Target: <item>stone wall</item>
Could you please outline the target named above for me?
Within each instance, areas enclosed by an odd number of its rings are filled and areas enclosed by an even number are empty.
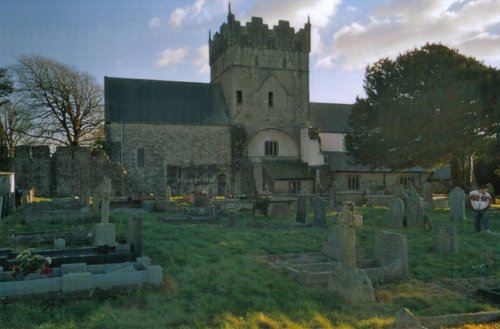
[[[115,195],[128,195],[126,173],[120,165],[112,162],[102,150],[93,151],[89,148],[81,147],[57,147],[55,153],[51,155],[49,146],[18,146],[15,150],[15,155],[12,161],[10,169],[16,176],[16,186],[21,189],[35,188],[35,195],[43,197],[55,197],[80,196],[84,191],[93,189],[107,176],[112,180],[112,184]]]
[[[427,179],[430,173],[421,172],[423,173],[390,172],[382,173],[360,172],[335,172],[335,179],[337,186],[337,190],[341,191],[344,190],[348,190],[348,181],[349,177],[359,177],[359,192],[365,193],[370,190],[372,185],[376,185],[385,189],[385,190],[392,191],[393,186],[399,182],[401,177],[413,177],[416,189],[421,191],[422,185]]]
[[[121,162],[127,171],[131,192],[137,194],[153,194],[159,196],[165,195],[167,184],[176,183],[172,188],[172,194],[184,194],[192,192],[196,186],[204,186],[217,193],[217,184],[219,177],[224,177],[227,191],[232,180],[231,135],[230,126],[186,125],[163,124],[119,123],[110,123],[106,125],[107,137],[107,151],[113,161]]]

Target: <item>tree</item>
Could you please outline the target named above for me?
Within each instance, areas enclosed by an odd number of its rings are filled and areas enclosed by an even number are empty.
[[[7,69],[3,68],[0,68],[0,110],[9,103],[8,97],[13,91],[13,83],[8,74]],[[0,117],[0,147],[6,145],[6,135],[4,123]]]
[[[29,136],[46,141],[50,141],[71,146],[78,146],[84,144],[91,143],[95,135],[94,133],[103,124],[103,94],[102,89],[89,74],[77,71],[60,63],[43,57],[34,56],[32,57],[22,57],[14,68],[16,73],[19,85],[18,89],[26,103],[25,107],[30,109],[30,119],[35,124]]]
[[[32,128],[32,126],[28,116],[24,110],[18,103],[7,102],[0,106],[0,137],[3,144],[7,147],[8,157],[12,158],[14,155],[14,149],[23,139],[25,143],[29,140],[26,135]]]
[[[428,44],[420,49],[415,49],[398,56],[395,60],[384,58],[366,68],[364,87],[367,94],[366,98],[357,98],[349,120],[353,130],[346,135],[346,149],[356,163],[361,163],[377,167],[385,166],[394,169],[400,169],[415,166],[432,167],[446,165],[451,166],[453,183],[466,188],[471,184],[472,165],[474,157],[485,157],[492,154],[492,147],[495,142],[495,111],[498,111],[498,103],[492,102],[497,97],[491,84],[498,75],[498,71],[443,45]]]

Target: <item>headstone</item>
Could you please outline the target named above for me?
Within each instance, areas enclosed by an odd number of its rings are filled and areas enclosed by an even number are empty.
[[[98,190],[95,190],[93,196],[92,208],[95,213],[98,214],[100,209],[101,203],[101,198],[100,194]]]
[[[326,255],[342,263],[343,268],[355,268],[357,263],[356,248],[355,219],[353,209],[353,202],[343,202],[342,211],[337,218],[337,223],[333,228],[332,234],[329,237],[323,246],[322,252]]]
[[[302,195],[298,195],[297,197],[296,214],[296,221],[300,223],[304,223],[306,222],[307,214],[306,197]]]
[[[390,202],[388,212],[388,218],[389,226],[395,228],[403,228],[404,226],[405,206],[403,200],[399,198],[393,198]]]
[[[105,245],[112,246],[116,245],[116,228],[115,224],[109,222],[109,213],[111,190],[111,182],[109,178],[105,177],[102,183],[99,188],[99,192],[101,199],[101,223],[97,223],[96,227],[94,245],[97,246]]]
[[[338,267],[334,268],[330,277],[329,277],[327,289],[353,304],[359,304],[375,302],[375,296],[373,286],[371,281],[367,275],[363,270],[356,268],[347,268]]]
[[[422,201],[416,190],[412,187],[410,190],[407,202],[406,209],[407,223],[407,227],[424,227],[424,206]]]
[[[451,220],[455,221],[463,221],[465,218],[465,193],[460,187],[456,186],[449,193],[450,218]]]
[[[172,187],[168,186],[166,188],[166,200],[169,201],[170,201],[171,195],[171,188]]]
[[[433,201],[433,197],[432,184],[429,182],[424,182],[423,187],[423,201],[428,204],[431,205]]]
[[[314,207],[314,211],[313,226],[319,227],[323,227],[326,226],[326,209],[325,204],[322,198],[320,197],[316,197]]]
[[[128,243],[131,247],[135,257],[142,257],[142,218],[138,216],[134,216],[128,220],[128,224],[129,230]]]
[[[398,329],[424,329],[424,327],[420,325],[419,321],[418,320],[413,314],[413,313],[406,308],[404,308],[400,310],[395,314],[395,328]]]
[[[82,192],[80,199],[80,206],[84,207],[88,207],[90,204],[89,198],[90,200],[90,194],[88,190],[86,190]]]
[[[55,239],[53,243],[54,244],[54,248],[59,249],[64,249],[65,247],[65,240],[63,239]]]
[[[375,258],[381,266],[390,266],[398,263],[400,267],[400,274],[403,279],[407,278],[409,274],[408,259],[408,244],[406,235],[396,233],[387,231],[379,231],[375,237]]]
[[[434,251],[444,253],[456,253],[458,250],[457,231],[455,226],[453,225],[441,223],[437,223],[432,226],[432,233],[433,247]]]
[[[337,199],[337,182],[335,181],[333,181],[332,185],[329,190],[329,206],[331,210],[335,210],[336,209]]]
[[[105,177],[100,187],[101,201],[101,223],[109,223],[109,212],[110,206],[111,186],[111,182],[109,178]]]

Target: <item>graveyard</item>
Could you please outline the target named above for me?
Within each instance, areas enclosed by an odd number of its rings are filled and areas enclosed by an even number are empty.
[[[454,206],[452,194],[447,205],[440,201],[433,206],[425,205],[412,190],[394,193],[400,198],[372,197],[369,205],[344,202],[335,207],[328,206],[328,198],[305,196],[271,199],[265,213],[253,206],[261,201],[231,199],[184,201],[149,200],[141,207],[123,207],[124,201],[113,200],[107,209],[98,209],[79,198],[54,199],[20,206],[15,213],[0,220],[0,258],[9,264],[15,264],[16,255],[26,250],[39,255],[52,257],[51,284],[29,282],[34,278],[11,278],[5,265],[0,282],[0,328],[420,328],[497,328],[500,324],[500,304],[489,293],[500,287],[500,210],[496,205],[490,212],[490,233],[475,233],[471,210]],[[31,287],[13,287],[12,283]],[[34,286],[45,287],[36,292]]]

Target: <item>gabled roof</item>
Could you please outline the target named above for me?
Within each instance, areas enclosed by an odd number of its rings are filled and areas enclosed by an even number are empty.
[[[354,164],[351,157],[349,156],[347,152],[322,152],[325,156],[326,161],[331,171],[357,172],[382,172],[380,173],[389,172],[418,173],[423,173],[428,171],[424,168],[420,167],[415,167],[398,170],[392,170],[388,168],[384,167],[378,168],[372,168],[369,166],[358,164]]]
[[[151,123],[190,124],[229,124],[227,109],[219,86],[214,84],[186,82],[134,79],[105,77],[105,118],[106,122]]]
[[[309,168],[307,164],[297,160],[275,160],[273,161],[264,161],[263,163],[264,171],[274,179],[276,180],[285,179],[313,179],[315,176],[315,171]]]
[[[314,127],[319,127],[320,132],[344,133],[350,130],[348,119],[352,109],[352,104],[323,103],[310,103],[309,109],[310,113],[309,114],[310,124]]]

